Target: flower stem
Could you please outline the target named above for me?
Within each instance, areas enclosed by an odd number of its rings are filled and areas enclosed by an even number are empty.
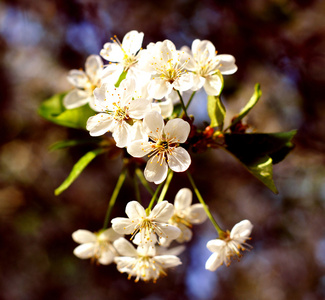
[[[190,97],[186,106],[186,108],[187,110],[193,98],[196,93],[196,91],[194,91],[191,95],[191,97]]]
[[[191,184],[198,199],[203,206],[204,209],[206,213],[212,224],[213,224],[219,235],[223,235],[224,232],[217,223],[213,217],[208,207],[202,197],[189,171],[186,171],[188,177]]]
[[[126,177],[127,169],[125,168],[124,167],[119,177],[113,192],[111,197],[109,203],[107,210],[103,227],[103,229],[106,229],[108,225],[109,220],[112,209],[114,207],[116,199],[123,184]]]
[[[143,175],[143,172],[138,168],[136,168],[135,172],[137,176],[142,184],[147,190],[153,197],[154,193],[153,189],[152,189]]]
[[[165,184],[159,197],[157,203],[159,203],[164,200],[164,198],[167,192],[171,181],[173,177],[173,173],[175,173],[171,170],[170,169],[167,177],[167,178],[165,182]]]
[[[176,90],[179,96],[183,111],[187,119],[189,118],[187,114],[187,111],[182,97],[179,91],[177,90]]]
[[[160,191],[163,185],[163,181],[162,183],[160,183],[155,192],[154,195],[153,195],[149,205],[147,209],[146,210],[147,215],[149,214],[153,206],[153,205],[157,198],[158,194]]]

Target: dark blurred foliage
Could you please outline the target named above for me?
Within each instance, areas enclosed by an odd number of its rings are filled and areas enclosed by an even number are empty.
[[[284,0],[198,1],[183,0],[163,1],[104,1],[76,0],[40,1],[13,0],[0,2],[0,115],[1,119],[0,182],[0,298],[5,300],[46,299],[220,299],[282,300],[287,299],[319,300],[325,298],[325,237],[324,233],[325,173],[325,84],[325,1],[313,0],[288,1]],[[195,38],[211,40],[219,52],[235,55],[239,69],[236,74],[226,77],[223,99],[230,117],[238,111],[251,96],[255,82],[260,82],[263,93],[262,99],[247,119],[254,131],[267,132],[297,129],[296,148],[286,159],[274,168],[275,181],[280,193],[276,196],[269,191],[231,157],[221,151],[215,150],[193,156],[193,163],[190,169],[204,197],[222,226],[230,230],[235,223],[247,218],[254,224],[251,243],[254,249],[245,254],[240,263],[235,262],[227,269],[224,265],[214,273],[204,270],[204,264],[210,254],[205,245],[208,240],[217,237],[210,223],[195,227],[194,237],[181,257],[183,264],[156,283],[135,283],[124,274],[119,274],[114,266],[97,266],[73,256],[72,251],[77,245],[71,240],[71,233],[80,228],[96,231],[102,226],[107,204],[121,169],[121,160],[110,161],[104,156],[96,158],[70,188],[57,198],[52,192],[66,177],[74,164],[85,152],[86,148],[74,148],[49,152],[48,147],[54,142],[72,137],[88,137],[88,133],[60,127],[41,119],[36,112],[41,101],[54,94],[71,88],[66,79],[68,70],[83,67],[87,55],[99,52],[103,44],[115,34],[121,39],[131,29],[145,32],[144,48],[149,42],[170,39],[179,47],[191,44]],[[127,178],[112,216],[124,216],[124,205],[135,197],[131,181]],[[177,191],[189,184],[184,174],[176,174],[165,198],[172,202]],[[198,121],[207,120],[204,101],[193,105],[202,111]],[[145,204],[149,199],[145,190],[140,190]]]

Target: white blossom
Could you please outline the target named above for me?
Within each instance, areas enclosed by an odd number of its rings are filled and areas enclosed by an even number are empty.
[[[208,95],[219,95],[223,86],[223,79],[221,74],[226,75],[236,73],[237,67],[235,64],[235,58],[231,55],[223,54],[217,56],[214,45],[210,41],[195,39],[192,44],[192,52],[186,47],[181,48],[192,56],[189,61],[186,65],[187,70],[193,72],[194,76],[194,83],[193,90],[197,90],[203,87]]]
[[[198,224],[202,223],[207,219],[207,215],[204,209],[202,204],[196,203],[198,204],[191,205],[192,201],[192,194],[191,190],[187,188],[184,188],[179,190],[179,191],[176,195],[174,203],[174,213],[169,222],[172,225],[177,226],[181,230],[181,234],[176,240],[180,243],[191,240],[192,236],[192,232],[190,228],[192,228],[192,224]]]
[[[97,111],[94,102],[93,90],[101,84],[100,78],[103,67],[101,58],[97,55],[90,55],[87,59],[85,65],[85,71],[75,69],[70,71],[67,78],[70,83],[76,87],[66,95],[63,100],[64,105],[67,109],[71,109],[79,107],[84,105],[88,103],[93,110]]]
[[[147,163],[144,173],[146,179],[157,184],[161,183],[167,177],[168,165],[174,172],[182,172],[188,169],[191,162],[190,154],[183,148],[178,146],[180,143],[184,143],[186,141],[190,131],[190,127],[189,123],[179,118],[169,120],[165,126],[162,116],[158,112],[154,111],[146,114],[143,120],[144,127],[151,140],[138,140],[129,144],[127,150],[130,155],[136,157],[142,157],[146,155],[150,158]]]
[[[253,226],[249,220],[243,220],[235,225],[229,233],[229,231],[225,232],[224,236],[219,239],[210,240],[207,244],[207,248],[213,253],[209,258],[206,263],[205,267],[207,270],[214,271],[220,266],[224,263],[229,266],[231,262],[230,258],[235,256],[239,259],[242,255],[240,251],[252,247],[244,242],[249,239]]]
[[[140,75],[146,77],[146,80],[149,80],[149,76],[140,71],[137,67],[137,65],[143,40],[144,34],[135,30],[132,30],[125,35],[121,43],[117,38],[118,37],[111,38],[112,42],[105,43],[102,50],[100,51],[100,55],[106,60],[110,61],[110,63],[104,70],[102,74],[102,78],[103,82],[107,82],[115,84],[119,78],[122,72],[127,72],[127,78],[136,78]]]
[[[148,92],[151,97],[157,99],[161,99],[169,95],[174,90],[183,91],[191,89],[193,85],[193,74],[185,69],[190,57],[187,53],[181,51],[177,51],[175,45],[170,40],[166,40],[155,44],[152,43],[148,45],[147,49],[143,50],[139,62],[139,68],[152,75],[151,79],[148,85]]]
[[[145,133],[139,134],[138,130],[141,130],[142,124],[138,123],[134,126],[133,126],[136,120],[140,120],[144,117],[145,113],[151,111],[152,103],[148,100],[139,98],[133,99],[135,92],[135,83],[133,79],[129,80],[125,79],[121,83],[119,87],[115,87],[104,83],[100,88],[95,89],[94,94],[96,107],[102,112],[88,119],[86,128],[90,131],[90,136],[99,136],[104,134],[109,131],[113,132],[113,138],[115,139],[117,147],[123,148],[136,138],[136,136],[143,138],[147,136]]]
[[[87,230],[82,230],[82,229],[75,231],[72,235],[73,240],[81,245],[75,248],[73,252],[78,258],[85,259],[91,258],[97,260],[99,264],[107,265],[113,262],[114,257],[117,255],[117,252],[112,243],[112,242],[121,237],[121,235],[117,233],[111,228],[101,231],[97,233],[93,233]]]
[[[139,247],[135,249],[132,244],[122,237],[114,242],[114,246],[115,246],[121,256],[115,258],[114,260],[117,265],[117,269],[122,273],[127,273],[129,274],[128,278],[135,277],[135,282],[138,282],[139,280],[148,281],[153,280],[155,283],[160,276],[167,276],[166,269],[180,265],[181,263],[180,259],[174,255],[156,255],[156,251],[154,247]]]
[[[142,246],[147,244],[153,246],[157,240],[156,235],[161,239],[162,238],[166,239],[167,241],[175,239],[179,236],[180,230],[176,227],[168,224],[168,221],[173,214],[173,205],[165,201],[158,203],[148,215],[142,205],[136,201],[132,201],[127,204],[125,212],[126,211],[128,218],[124,218],[120,217],[112,219],[112,228],[117,232],[121,234],[132,234],[133,239],[139,231],[140,235],[140,240],[138,244]]]

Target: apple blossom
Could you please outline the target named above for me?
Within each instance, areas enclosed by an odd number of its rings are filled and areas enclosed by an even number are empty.
[[[156,255],[156,248],[147,246],[145,247],[138,247],[135,249],[132,244],[125,239],[121,238],[114,242],[114,245],[118,251],[121,256],[115,258],[114,260],[117,265],[117,269],[122,273],[127,273],[129,274],[128,278],[135,277],[135,282],[138,282],[139,280],[148,281],[153,280],[155,283],[160,276],[166,276],[167,274],[165,270],[168,268],[174,267],[180,265],[181,263],[180,259],[174,255]]]
[[[235,65],[235,58],[231,55],[224,54],[220,55],[216,55],[215,47],[211,42],[207,40],[203,40],[195,39],[192,44],[192,52],[186,47],[181,48],[192,56],[186,65],[187,70],[193,72],[194,76],[194,83],[193,90],[197,90],[203,87],[208,95],[219,95],[221,91],[223,84],[223,79],[221,74],[227,75],[235,73],[238,67]]]
[[[85,72],[81,70],[71,70],[67,78],[70,83],[76,87],[66,95],[63,100],[64,105],[67,109],[71,109],[79,107],[84,105],[88,103],[93,110],[97,111],[94,102],[93,90],[101,84],[100,78],[103,67],[101,58],[97,55],[90,55],[87,59],[85,65]]]
[[[148,85],[148,92],[151,97],[157,99],[161,99],[171,93],[173,89],[180,91],[183,91],[191,89],[193,85],[193,74],[187,71],[185,67],[191,57],[183,51],[177,51],[175,46],[169,39],[162,42],[152,43],[148,45],[147,49],[143,50],[139,62],[139,68],[144,71],[153,75]]]
[[[97,233],[93,233],[87,230],[82,230],[82,229],[75,231],[72,235],[73,240],[81,245],[75,248],[73,253],[79,258],[84,259],[92,258],[98,261],[98,263],[105,265],[112,263],[114,258],[117,254],[117,250],[113,247],[112,242],[117,239],[121,237],[121,235],[117,233],[111,228],[101,231]]]
[[[186,141],[190,131],[190,127],[189,123],[179,118],[169,120],[165,126],[162,116],[157,111],[153,111],[146,114],[143,120],[144,128],[149,136],[150,140],[136,140],[129,144],[127,150],[130,155],[136,157],[142,157],[146,155],[150,158],[147,163],[144,173],[146,179],[151,182],[158,184],[165,180],[169,166],[174,172],[182,172],[188,169],[191,162],[190,154],[183,148],[178,146],[180,143],[184,143]]]
[[[204,210],[203,205],[199,203],[191,205],[192,201],[192,193],[190,189],[186,188],[182,188],[176,195],[174,203],[174,213],[169,222],[170,224],[178,227],[181,231],[180,236],[176,240],[180,243],[191,240],[192,236],[192,232],[191,230],[192,224],[198,224],[202,223],[207,219],[207,215]]]
[[[149,80],[149,76],[138,70],[137,65],[143,40],[144,34],[135,30],[132,30],[125,35],[121,43],[117,38],[118,37],[111,38],[112,42],[105,43],[102,50],[100,51],[100,55],[106,60],[110,61],[110,64],[103,70],[102,74],[102,78],[103,82],[107,82],[115,84],[119,78],[122,72],[127,72],[127,78],[134,78],[134,79],[140,75],[146,77],[146,80]]]
[[[210,240],[207,244],[207,248],[213,253],[209,258],[206,263],[205,267],[207,270],[214,271],[220,266],[224,263],[229,266],[231,261],[230,258],[236,255],[239,259],[242,256],[239,250],[246,250],[245,247],[250,248],[250,246],[244,242],[249,239],[253,226],[249,220],[243,220],[235,225],[229,233],[229,231],[225,232],[224,236],[219,239]]]
[[[94,94],[96,107],[102,112],[89,118],[87,122],[87,130],[89,130],[91,136],[99,136],[104,134],[109,131],[113,132],[113,138],[115,139],[117,147],[123,148],[129,144],[137,136],[144,137],[148,135],[138,133],[139,127],[140,125],[140,131],[142,124],[137,124],[136,126],[132,126],[135,120],[140,120],[144,117],[145,113],[151,111],[152,104],[149,100],[138,98],[133,100],[133,96],[135,92],[135,83],[133,79],[129,80],[125,79],[121,83],[119,87],[115,87],[104,83],[100,88],[95,89]]]
[[[150,245],[154,245],[156,241],[156,235],[158,235],[159,239],[163,238],[167,240],[167,241],[175,239],[179,236],[180,230],[176,227],[168,224],[168,221],[173,214],[173,205],[165,201],[158,203],[148,215],[142,205],[136,201],[132,201],[127,204],[125,212],[126,211],[128,218],[122,218],[120,217],[112,219],[112,228],[117,232],[121,234],[132,234],[133,239],[139,231],[140,233],[140,238],[139,245],[142,246],[146,244]]]

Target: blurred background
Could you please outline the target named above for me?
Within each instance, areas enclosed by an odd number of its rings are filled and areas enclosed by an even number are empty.
[[[0,4],[0,143],[0,298],[5,300],[54,299],[70,300],[107,299],[184,299],[317,300],[325,299],[325,119],[325,1],[317,0],[240,0],[214,0],[118,1],[63,0],[49,1],[3,0]],[[121,40],[126,33],[133,29],[144,32],[144,48],[148,43],[171,39],[179,49],[183,45],[191,46],[193,39],[207,39],[213,42],[220,54],[233,54],[239,69],[234,75],[226,76],[223,97],[229,118],[240,110],[253,93],[255,83],[260,82],[263,94],[261,100],[247,118],[247,122],[258,132],[272,132],[299,129],[294,141],[297,147],[284,161],[274,167],[274,178],[280,194],[275,195],[259,182],[231,157],[219,149],[195,155],[190,169],[205,199],[222,227],[230,229],[240,220],[249,219],[254,225],[251,243],[253,250],[245,253],[240,262],[233,262],[230,267],[221,266],[216,272],[205,271],[204,264],[210,253],[206,248],[206,241],[217,237],[213,226],[207,222],[194,228],[194,237],[181,257],[183,265],[169,272],[155,284],[127,280],[127,275],[118,273],[115,265],[97,266],[88,260],[80,260],[71,253],[77,245],[71,238],[71,232],[81,228],[95,231],[101,228],[107,205],[121,169],[121,159],[109,160],[104,156],[96,158],[68,190],[55,198],[54,191],[68,175],[73,165],[88,149],[80,147],[49,152],[49,146],[60,139],[89,137],[88,132],[61,127],[46,121],[36,113],[41,102],[54,94],[72,89],[66,78],[69,69],[82,68],[88,55],[98,54],[103,44],[116,34]],[[132,180],[127,178],[111,217],[123,216],[126,203],[134,199]],[[176,174],[165,198],[172,202],[179,188],[190,186],[185,174]],[[192,102],[200,113],[198,124],[207,119],[205,99],[198,97]],[[149,201],[147,193],[141,190],[144,202]]]

